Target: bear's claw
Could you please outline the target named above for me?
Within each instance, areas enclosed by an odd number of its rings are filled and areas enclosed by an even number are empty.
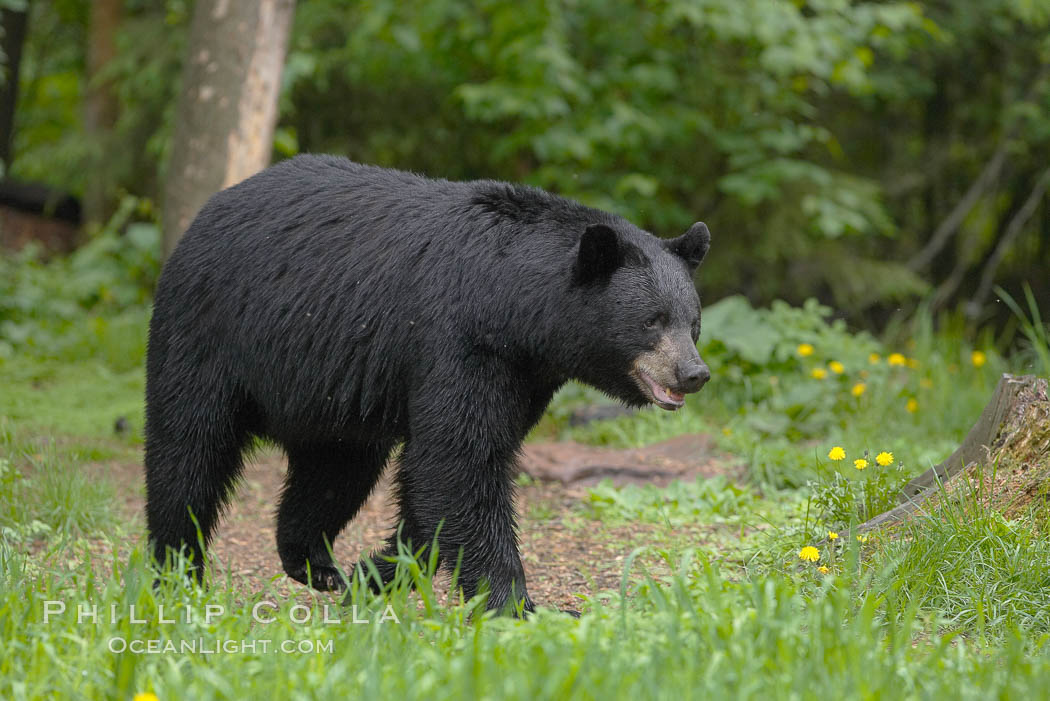
[[[286,567],[286,574],[294,580],[307,585],[319,591],[344,591],[347,587],[347,582],[343,574],[335,566],[312,565],[308,568],[305,562],[301,567],[290,569]]]

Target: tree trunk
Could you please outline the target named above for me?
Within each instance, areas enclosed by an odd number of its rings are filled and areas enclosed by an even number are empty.
[[[0,31],[3,35],[0,39],[0,50],[3,54],[3,75],[0,79],[0,159],[3,169],[0,173],[6,173],[11,163],[15,108],[17,100],[20,67],[22,51],[27,33],[28,3],[26,9],[22,11],[3,9],[0,13]]]
[[[281,75],[294,9],[294,0],[260,0],[256,2],[236,2],[232,0],[197,0],[192,19],[188,51],[177,108],[171,157],[165,181],[163,222],[164,256],[168,256],[207,198],[219,190],[239,182],[267,166],[271,153]]]
[[[112,131],[118,116],[118,104],[111,82],[100,79],[100,74],[116,55],[116,35],[122,19],[123,0],[95,0],[91,4],[88,32],[87,55],[87,87],[85,103],[85,132],[92,149],[90,168],[93,175],[88,181],[84,195],[84,222],[89,223],[100,223],[106,220],[112,212],[112,187],[113,179],[109,165],[110,151],[108,147],[112,138]]]

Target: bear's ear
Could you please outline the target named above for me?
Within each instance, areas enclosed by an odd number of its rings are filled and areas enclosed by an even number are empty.
[[[689,267],[691,272],[695,272],[705,257],[710,247],[710,233],[706,225],[702,222],[697,222],[682,236],[666,241],[665,245],[670,252],[684,260]]]
[[[577,284],[584,285],[605,281],[624,263],[625,257],[624,247],[615,231],[605,224],[592,224],[587,227],[581,237],[573,272],[574,280]]]

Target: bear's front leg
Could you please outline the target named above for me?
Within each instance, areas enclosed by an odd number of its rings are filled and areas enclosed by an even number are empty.
[[[482,591],[488,591],[487,608],[513,612],[520,603],[525,611],[533,611],[533,605],[528,595],[516,537],[512,474],[514,450],[505,451],[495,446],[464,445],[453,450],[445,436],[436,444],[414,437],[402,453],[397,476],[401,509],[401,538],[415,550],[437,540],[441,565],[450,573],[458,567],[457,585],[467,599]],[[385,580],[393,577],[393,568],[389,562],[376,563]],[[396,531],[384,552],[396,552]]]
[[[488,590],[487,608],[512,610],[521,604],[526,612],[534,609],[527,592],[516,536],[513,485],[515,457],[536,410],[530,396],[524,395],[523,384],[494,368],[473,372],[460,369],[450,384],[428,387],[412,408],[409,437],[398,462],[397,482],[402,538],[416,548],[433,543],[436,535],[441,563],[446,570],[458,569],[457,584],[468,599],[481,591]],[[389,563],[376,563],[385,581],[394,573]],[[385,551],[396,552],[396,534]]]

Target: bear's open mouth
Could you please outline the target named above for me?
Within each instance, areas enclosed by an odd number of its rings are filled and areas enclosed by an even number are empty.
[[[651,397],[654,403],[664,409],[672,411],[684,406],[684,393],[675,392],[668,387],[664,387],[659,384],[647,373],[638,367],[637,374],[649,389]]]

